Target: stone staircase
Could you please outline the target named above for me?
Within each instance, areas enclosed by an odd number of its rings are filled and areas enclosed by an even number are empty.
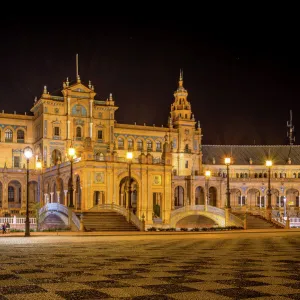
[[[139,231],[139,229],[135,227],[136,226],[126,221],[126,217],[113,211],[103,210],[104,211],[92,212],[83,212],[83,222],[85,231]]]
[[[270,221],[266,220],[266,219],[259,215],[254,215],[247,213],[246,216],[247,220],[246,225],[247,223],[247,229],[279,229],[283,227],[278,226]]]
[[[54,213],[50,213],[39,226],[40,231],[41,230],[54,229],[64,229],[67,227],[68,227],[61,219],[61,218]]]

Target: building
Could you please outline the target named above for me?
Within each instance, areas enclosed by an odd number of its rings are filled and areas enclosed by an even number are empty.
[[[35,100],[31,109],[32,115],[24,115],[0,113],[0,149],[0,214],[24,214],[26,207],[26,194],[28,188],[31,215],[37,208],[55,202],[70,207],[70,187],[74,186],[74,212],[86,212],[104,203],[129,208],[129,191],[133,213],[139,218],[144,218],[147,227],[157,223],[174,226],[182,219],[198,213],[195,207],[200,204],[222,209],[226,207],[227,167],[224,163],[225,156],[233,158],[229,170],[230,182],[231,210],[256,210],[265,209],[268,186],[268,169],[265,165],[265,159],[273,159],[273,165],[270,171],[271,182],[272,206],[279,208],[289,204],[291,210],[297,210],[299,206],[300,158],[300,147],[292,145],[282,146],[246,146],[202,145],[202,132],[199,121],[195,119],[187,91],[184,87],[182,72],[180,76],[166,127],[124,124],[119,124],[115,118],[115,113],[118,108],[111,93],[106,100],[98,100],[92,83],[83,84],[78,74],[75,82],[64,81],[60,91],[50,93],[45,85],[41,98]],[[29,163],[30,173],[28,186],[26,186],[26,161],[22,152],[27,145],[33,149],[34,156]],[[73,172],[70,171],[70,158],[67,151],[71,147],[76,148],[76,157],[73,161]],[[42,161],[42,170],[35,170],[37,160]],[[133,153],[133,159],[128,162],[126,155],[128,151]],[[211,177],[204,177],[204,170],[211,170]],[[174,212],[183,207],[187,208],[175,217]]]

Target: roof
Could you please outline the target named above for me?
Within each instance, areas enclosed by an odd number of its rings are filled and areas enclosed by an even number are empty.
[[[284,165],[288,164],[289,158],[291,159],[291,165],[300,165],[300,145],[202,145],[203,160],[203,164],[215,164],[219,165],[224,164],[224,159],[226,156],[232,158],[232,164],[241,165],[250,165],[250,158],[253,165],[264,165],[266,160],[271,159],[274,165]]]

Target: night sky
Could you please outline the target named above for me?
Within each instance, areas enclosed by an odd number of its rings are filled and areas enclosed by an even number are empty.
[[[91,79],[97,93],[96,99],[105,100],[112,92],[116,104],[119,108],[115,117],[119,123],[134,123],[161,126],[166,126],[174,92],[177,88],[180,68],[184,71],[184,87],[189,91],[189,97],[196,120],[200,120],[203,133],[203,144],[287,144],[286,133],[286,122],[292,108],[296,134],[296,144],[300,144],[297,134],[300,129],[299,83],[300,79],[300,53],[298,29],[290,24],[270,21],[255,26],[250,22],[227,25],[226,21],[221,25],[212,21],[207,23],[192,18],[182,21],[174,19],[152,21],[114,17],[93,17],[97,20],[92,22],[89,18],[79,21],[62,17],[44,19],[33,17],[7,17],[1,20],[0,75],[0,109],[11,113],[15,110],[19,113],[29,112],[35,96],[40,97],[45,84],[50,92],[61,89],[63,81],[68,77],[74,81],[76,73],[75,58],[79,53],[79,72],[82,82],[86,83]]]

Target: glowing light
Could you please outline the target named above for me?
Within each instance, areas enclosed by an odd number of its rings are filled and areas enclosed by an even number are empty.
[[[68,155],[73,158],[74,158],[76,151],[75,153],[75,148],[71,147],[68,149]]]
[[[210,170],[206,170],[205,172],[205,176],[208,177],[212,176],[211,175],[211,171]]]
[[[29,159],[33,156],[33,152],[31,148],[30,147],[26,147],[24,150],[24,156],[28,159]]]
[[[272,165],[272,161],[271,160],[267,160],[266,162],[266,166],[269,167],[273,166]]]
[[[40,159],[39,158],[36,162],[36,169],[41,170],[42,168],[42,163]]]
[[[133,157],[133,153],[131,152],[127,152],[126,156],[128,160],[131,160]]]
[[[230,157],[226,157],[225,160],[225,164],[228,165],[231,163],[231,158]]]

